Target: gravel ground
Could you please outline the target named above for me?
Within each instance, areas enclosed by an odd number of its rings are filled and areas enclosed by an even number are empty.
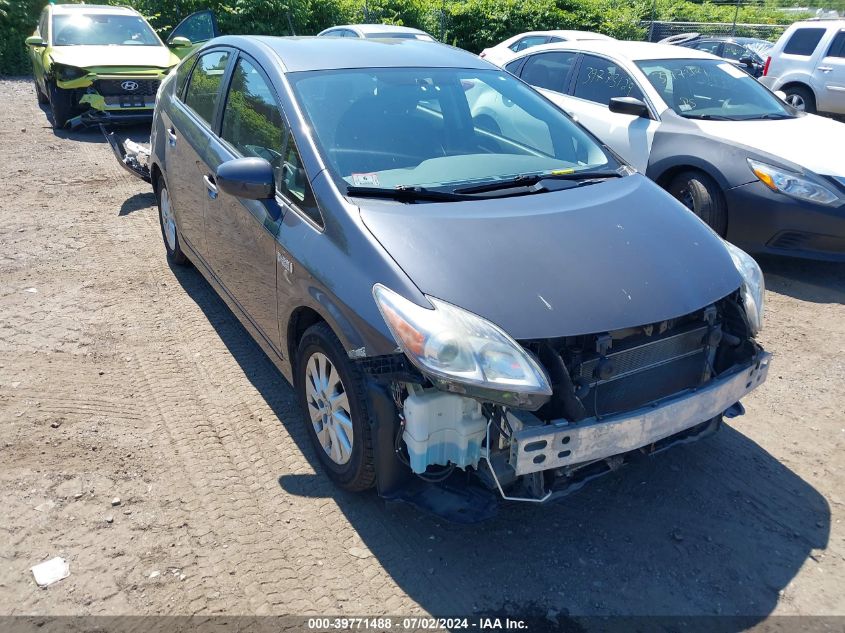
[[[763,260],[768,286],[767,324],[761,341],[776,357],[767,383],[745,401],[747,412],[714,437],[638,463],[593,484],[561,504],[547,507],[507,506],[493,522],[469,527],[446,524],[402,505],[387,505],[373,494],[339,493],[317,470],[293,392],[198,273],[167,267],[151,189],[119,168],[98,131],[53,133],[28,80],[0,81],[0,165],[0,553],[0,614],[471,614],[478,611],[518,614],[740,614],[763,618],[771,614],[845,615],[845,445],[845,267],[821,263]],[[45,590],[36,587],[29,567],[54,555],[68,559],[71,576]]]

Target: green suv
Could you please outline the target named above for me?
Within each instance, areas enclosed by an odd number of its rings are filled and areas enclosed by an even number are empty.
[[[200,44],[218,35],[216,20],[210,11],[201,11],[188,16],[172,31],[165,44],[142,16],[130,8],[79,4],[51,5],[44,7],[35,34],[25,40],[32,58],[36,91],[40,103],[50,105],[54,128],[102,123],[130,123],[151,119],[157,90],[161,81],[178,62]]]

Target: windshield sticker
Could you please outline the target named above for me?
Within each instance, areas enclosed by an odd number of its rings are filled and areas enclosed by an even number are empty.
[[[722,63],[717,66],[730,75],[735,78],[743,78],[750,77],[750,75],[744,71],[728,63]]]
[[[353,184],[356,186],[379,186],[378,173],[352,173]]]

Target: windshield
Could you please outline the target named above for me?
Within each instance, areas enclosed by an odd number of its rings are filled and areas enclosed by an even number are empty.
[[[95,45],[117,45],[160,46],[161,42],[147,22],[138,16],[128,15],[93,14],[75,14],[57,14],[53,18],[53,46]]]
[[[708,118],[726,120],[745,120],[767,118],[785,118],[794,116],[787,106],[755,80],[751,75],[729,63],[717,60],[681,59],[662,59],[636,62],[638,66],[669,107],[676,113],[687,118]]]
[[[293,73],[288,75],[316,137],[317,143],[337,183],[360,187],[450,187],[466,183],[489,182],[525,174],[573,172],[616,168],[620,165],[602,150],[598,142],[542,97],[511,75],[497,70],[407,68],[367,69]]]
[[[773,46],[773,43],[763,40],[751,40],[749,41],[743,41],[742,44],[755,53],[762,59],[766,57]]]

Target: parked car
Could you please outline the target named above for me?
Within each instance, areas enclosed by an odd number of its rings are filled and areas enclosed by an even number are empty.
[[[797,109],[812,113],[816,112],[837,115],[845,115],[845,19],[813,19],[794,23],[784,33],[771,50],[760,81],[770,89],[784,91],[787,102]]]
[[[609,40],[614,38],[599,33],[573,30],[550,30],[546,31],[531,31],[515,35],[494,46],[482,50],[479,56],[492,63],[501,66],[520,52],[532,47],[550,43],[584,40]]]
[[[321,31],[317,36],[381,39],[413,39],[425,41],[434,41],[433,37],[424,31],[418,29],[402,26],[382,24],[357,24],[353,25],[344,25],[332,27]]]
[[[763,313],[763,276],[752,258],[720,238],[656,185],[621,162],[591,135],[526,84],[473,55],[447,46],[413,40],[221,37],[190,56],[163,83],[153,122],[150,165],[167,257],[174,265],[192,261],[298,392],[308,433],[325,472],[341,487],[359,491],[375,485],[383,496],[408,500],[460,521],[489,515],[496,497],[534,501],[553,499],[632,458],[705,436],[717,429],[723,416],[740,413],[739,399],[766,379],[769,357],[755,341]],[[503,123],[519,112],[537,130],[530,140],[493,132],[472,120],[470,101],[487,91],[504,103],[487,115]]]
[[[193,48],[217,35],[216,21],[210,10],[193,13],[176,27],[165,45],[145,19],[132,8],[81,4],[48,4],[43,10],[34,34],[25,40],[32,60],[36,93],[40,104],[49,104],[54,127],[63,128],[72,119],[79,124],[148,121],[152,115],[156,92],[163,77]],[[194,39],[185,38],[184,33],[189,33]]]
[[[709,36],[696,33],[674,35],[664,39],[658,43],[676,45],[703,51],[720,57],[745,70],[755,77],[761,77],[768,53],[773,46],[772,42],[758,38],[726,36]]]
[[[841,160],[845,139],[845,124],[796,111],[744,72],[710,54],[690,49],[642,42],[579,42],[535,48],[505,66],[576,118],[624,158],[671,193],[728,240],[749,251],[845,261],[845,161]]]

